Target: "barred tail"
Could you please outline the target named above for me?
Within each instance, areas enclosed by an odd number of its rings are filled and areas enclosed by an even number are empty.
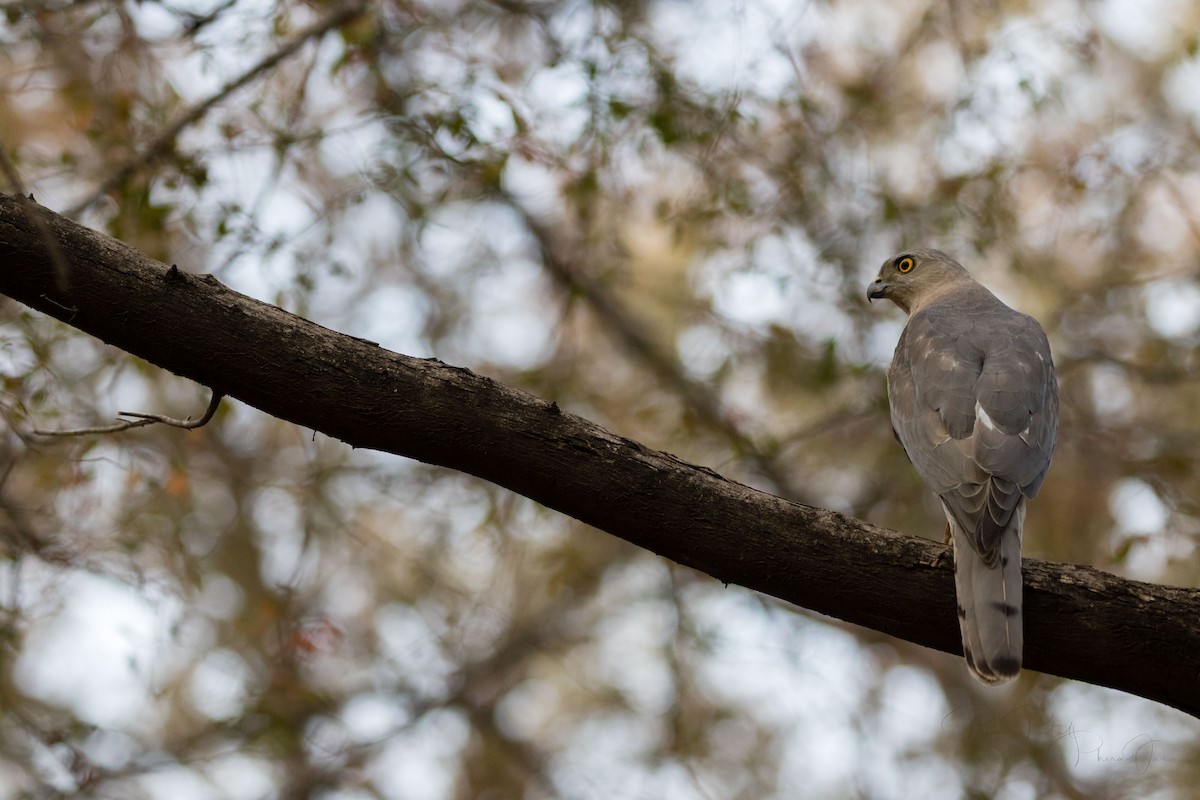
[[[1008,527],[1004,530],[994,563],[989,565],[971,545],[970,538],[948,513],[954,547],[957,605],[965,658],[972,675],[984,683],[995,685],[1007,682],[1016,677],[1021,668],[1023,644],[1022,606],[1021,540],[1025,509],[1022,501],[1015,510]]]

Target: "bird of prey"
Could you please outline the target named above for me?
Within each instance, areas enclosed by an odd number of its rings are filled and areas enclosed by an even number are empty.
[[[1008,682],[1019,673],[1022,657],[1022,584],[1020,551],[1026,501],[1037,495],[1049,468],[1058,428],[1058,390],[1047,337],[1037,321],[1006,306],[953,259],[938,250],[908,250],[886,261],[867,291],[867,299],[888,298],[909,314],[886,378],[893,431],[923,482],[939,496],[947,521],[947,539],[953,542],[957,604],[965,660],[972,675],[988,685]]]

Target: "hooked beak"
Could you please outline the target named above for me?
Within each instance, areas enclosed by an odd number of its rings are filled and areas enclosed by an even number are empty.
[[[891,284],[884,282],[881,276],[876,276],[873,282],[868,286],[867,293],[868,302],[877,299],[886,298],[891,288]]]

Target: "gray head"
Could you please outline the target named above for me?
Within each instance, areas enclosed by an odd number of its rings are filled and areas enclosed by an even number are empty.
[[[919,306],[956,283],[972,280],[964,268],[945,253],[932,249],[916,249],[903,252],[885,261],[876,277],[867,290],[867,299],[888,298],[910,314]]]

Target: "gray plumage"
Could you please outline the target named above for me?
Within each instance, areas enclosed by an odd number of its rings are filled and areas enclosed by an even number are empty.
[[[1035,320],[1006,306],[953,259],[938,250],[909,250],[887,261],[868,289],[868,299],[889,298],[909,314],[887,376],[893,430],[923,482],[940,497],[954,546],[956,590],[965,659],[972,674],[985,683],[1004,683],[1019,674],[1022,656],[1021,541],[1026,501],[1038,493],[1049,467],[1059,425],[1057,384],[1046,334]]]

